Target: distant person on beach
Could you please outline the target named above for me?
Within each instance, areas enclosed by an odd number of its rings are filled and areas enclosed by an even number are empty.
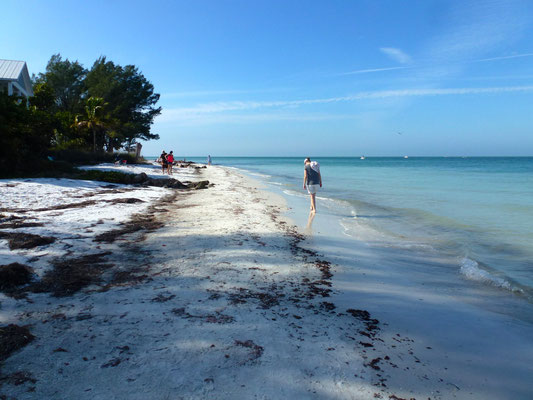
[[[163,151],[160,157],[160,161],[162,166],[162,173],[164,174],[166,169],[168,169],[167,154],[164,150]]]
[[[209,155],[208,154],[207,161],[208,166],[212,165],[211,164],[211,156]]]
[[[319,164],[315,161],[312,162],[309,157],[304,160],[304,174],[303,189],[305,190],[306,186],[311,200],[311,205],[310,209],[312,213],[316,213],[316,195],[318,187],[322,187],[322,182]]]
[[[114,165],[118,166],[121,165],[125,165],[127,164],[127,160],[125,159],[121,159],[119,154],[118,153],[115,157]]]
[[[169,151],[171,152],[166,156],[168,164],[167,170],[169,175],[172,175],[172,169],[174,160],[173,151]]]

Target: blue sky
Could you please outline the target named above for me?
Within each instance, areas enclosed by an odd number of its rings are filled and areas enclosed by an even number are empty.
[[[143,144],[146,156],[173,149],[178,156],[211,155],[291,156],[428,155],[533,155],[533,2],[524,0],[317,1],[259,0],[227,1],[97,1],[27,0],[23,11],[18,0],[4,0],[0,39],[0,58],[26,60],[31,73],[43,72],[51,55],[56,53],[89,67],[101,54],[120,64],[136,64],[161,95],[162,114],[152,128],[162,139]]]

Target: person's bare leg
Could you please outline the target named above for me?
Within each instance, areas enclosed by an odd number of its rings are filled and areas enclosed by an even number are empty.
[[[316,198],[315,200],[316,194],[312,194],[310,195],[311,197],[311,210],[312,212],[316,212]]]

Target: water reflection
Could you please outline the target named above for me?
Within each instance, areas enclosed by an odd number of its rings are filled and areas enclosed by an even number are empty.
[[[315,212],[310,212],[309,215],[307,224],[304,230],[304,233],[307,235],[312,235],[312,224],[316,214]]]

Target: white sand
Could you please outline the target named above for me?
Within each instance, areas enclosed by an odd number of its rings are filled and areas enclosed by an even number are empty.
[[[94,243],[85,223],[94,228],[100,212],[115,218],[106,229],[112,229],[123,218],[132,216],[127,207],[137,207],[134,212],[146,212],[147,203],[109,205],[71,217],[65,209],[52,218],[45,212],[27,213],[37,221],[66,221],[44,227],[20,229],[26,232],[58,236],[58,242],[38,250],[8,251],[5,240],[0,240],[0,256],[3,264],[15,261],[30,264],[42,275],[54,258],[106,251],[113,252],[106,259],[115,266],[104,273],[102,285],[92,285],[71,296],[55,298],[48,294],[28,294],[27,299],[16,300],[0,294],[0,324],[29,325],[35,340],[8,358],[2,365],[1,374],[7,376],[23,371],[34,380],[18,385],[6,382],[0,387],[0,393],[20,399],[315,399],[339,399],[408,398],[427,399],[468,398],[452,382],[441,379],[442,365],[430,365],[420,342],[415,346],[411,337],[383,335],[388,321],[373,321],[374,317],[346,309],[361,309],[344,295],[316,266],[322,256],[303,250],[305,244],[282,214],[286,207],[282,199],[262,190],[257,183],[229,169],[211,166],[198,178],[211,180],[216,186],[200,191],[181,191],[175,200],[157,205],[156,216],[165,223],[164,227],[143,237],[136,233],[111,243]],[[0,195],[4,196],[28,185],[50,185],[42,182],[0,181]],[[124,281],[102,290],[118,271],[130,271],[144,279]],[[144,189],[137,188],[115,196],[149,198]],[[149,188],[152,202],[172,191]],[[62,236],[61,230],[78,233],[79,237]],[[0,208],[16,208],[14,200],[8,204],[3,201]],[[94,183],[80,183],[80,190],[89,190]],[[72,201],[72,194],[65,190],[63,202]],[[355,288],[343,282],[337,282],[345,287]],[[338,299],[337,308],[332,302],[332,298]],[[40,259],[30,262],[36,254]]]

